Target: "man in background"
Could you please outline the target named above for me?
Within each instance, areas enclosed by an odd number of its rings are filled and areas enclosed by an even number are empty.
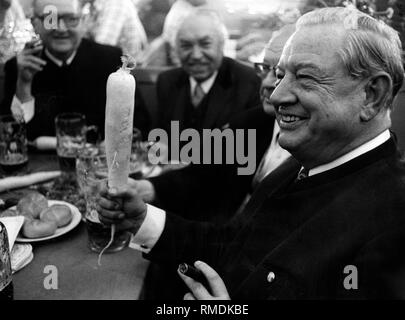
[[[98,126],[102,134],[104,130],[106,93],[106,83],[109,75],[117,70],[121,65],[121,59],[122,51],[115,47],[102,45],[83,39],[84,29],[82,10],[82,2],[78,0],[37,0],[33,2],[34,10],[33,24],[42,41],[42,45],[31,48],[27,47],[19,54],[5,65],[5,96],[0,107],[0,113],[5,114],[10,113],[22,115],[27,123],[27,134],[30,141],[42,136],[55,136],[54,120],[58,114],[66,112],[78,112],[85,115],[88,124]],[[49,25],[49,11],[45,11],[46,6],[54,6],[57,10],[57,26]],[[138,103],[137,111],[142,113],[142,104]],[[138,120],[143,118],[134,116]]]
[[[243,65],[231,59],[223,57],[224,35],[224,26],[217,14],[208,10],[199,10],[185,18],[177,34],[176,49],[182,66],[162,73],[159,77],[157,83],[157,90],[159,113],[159,121],[158,126],[170,133],[171,121],[178,121],[180,125],[180,130],[191,128],[198,130],[206,129],[221,128],[229,124],[231,117],[248,109],[260,105],[259,95],[260,81],[253,69]]]

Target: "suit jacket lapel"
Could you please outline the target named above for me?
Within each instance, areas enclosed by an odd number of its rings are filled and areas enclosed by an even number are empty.
[[[190,99],[190,85],[188,77],[184,72],[180,77],[178,81],[178,92],[176,100],[174,104],[173,117],[172,121],[179,121],[180,123],[180,127],[182,126],[181,125],[184,121],[184,116],[186,112],[186,109],[189,103]]]
[[[225,113],[231,106],[226,103],[229,97],[230,91],[232,87],[232,81],[231,76],[229,70],[228,63],[225,58],[220,68],[216,79],[209,93],[209,98],[207,110],[203,125],[204,128],[211,128],[215,126],[218,119],[220,118],[221,114]]]

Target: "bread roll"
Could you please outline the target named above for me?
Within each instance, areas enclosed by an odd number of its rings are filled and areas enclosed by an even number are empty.
[[[43,221],[36,219],[28,219],[30,218],[26,219],[25,220],[22,230],[24,237],[31,239],[46,237],[54,235],[57,229],[57,225],[56,222],[52,221]]]
[[[39,218],[41,212],[48,208],[48,200],[41,194],[37,192],[32,192],[27,195],[20,200],[17,205],[17,211],[22,215],[26,216],[26,217],[35,219]]]
[[[68,206],[64,205],[54,205],[49,208],[43,211],[40,215],[40,219],[43,221],[51,221],[56,222],[56,223],[59,228],[67,225],[71,222],[72,218],[72,214],[70,209]]]

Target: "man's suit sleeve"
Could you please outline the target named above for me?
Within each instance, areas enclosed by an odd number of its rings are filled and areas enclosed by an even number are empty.
[[[184,262],[192,263],[197,260],[201,260],[214,266],[218,265],[219,260],[223,255],[224,250],[237,233],[242,224],[242,219],[234,219],[229,223],[225,225],[221,225],[210,223],[197,222],[184,219],[176,215],[171,214],[167,214],[165,227],[159,240],[150,253],[144,255],[145,258],[154,262],[173,265],[177,265]]]
[[[0,114],[9,114],[14,95],[16,91],[17,75],[17,62],[15,57],[6,63],[4,67],[4,72],[5,76],[4,83],[4,95],[3,100],[0,105]],[[0,89],[3,90],[3,88]]]
[[[157,200],[155,204],[160,207],[166,210],[174,212],[182,217],[197,220],[210,220],[213,215],[209,213],[217,206],[217,202],[222,200],[226,202],[226,184],[230,176],[232,176],[231,172],[237,169],[231,165],[191,165],[178,170],[170,171],[160,176],[149,179],[154,186]],[[198,212],[194,211],[193,208],[199,208]]]

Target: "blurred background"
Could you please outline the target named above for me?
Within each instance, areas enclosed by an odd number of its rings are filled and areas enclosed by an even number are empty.
[[[215,8],[223,17],[227,25],[230,39],[244,39],[238,43],[239,58],[243,60],[258,54],[273,32],[286,24],[295,22],[300,15],[315,8],[330,6],[355,6],[361,10],[385,21],[396,29],[401,35],[401,40],[405,41],[405,0],[281,0],[206,0],[209,6]],[[137,7],[139,17],[143,25],[150,43],[159,38],[162,34],[166,17],[176,0],[132,0]],[[32,0],[19,0],[24,9],[27,17],[29,17]]]

